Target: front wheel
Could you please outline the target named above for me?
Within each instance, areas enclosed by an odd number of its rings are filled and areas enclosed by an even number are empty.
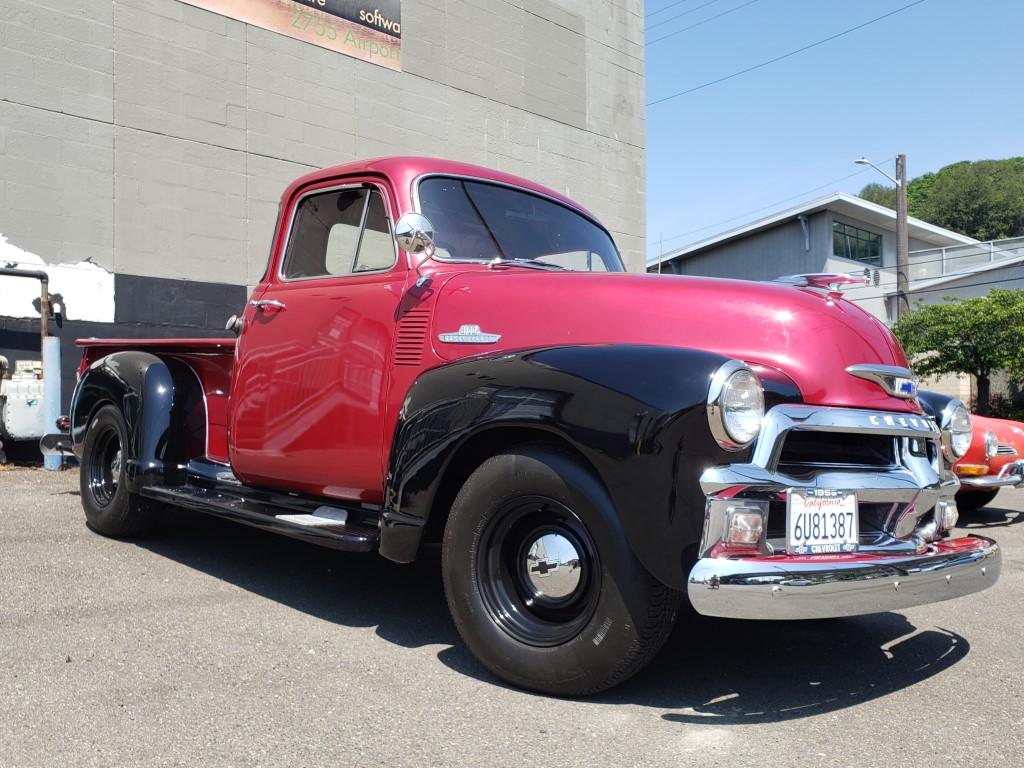
[[[520,687],[558,695],[585,695],[608,689],[635,674],[656,654],[672,630],[682,595],[655,580],[631,552],[608,495],[593,474],[567,454],[541,446],[528,446],[488,458],[466,481],[455,501],[444,532],[442,567],[447,600],[459,633],[475,656],[497,676]]]
[[[127,429],[121,412],[114,405],[106,405],[99,409],[90,424],[83,443],[80,472],[80,491],[87,527],[103,535],[118,538],[141,534],[151,529],[157,524],[160,514],[159,507],[128,491],[126,481],[125,457],[128,440]]]

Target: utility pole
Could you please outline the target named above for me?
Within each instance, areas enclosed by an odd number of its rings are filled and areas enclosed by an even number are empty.
[[[897,321],[905,309],[909,309],[907,294],[908,286],[909,256],[908,213],[906,159],[905,154],[897,154],[895,164],[897,187],[896,231],[897,241],[896,265],[897,289],[895,316]]]
[[[896,259],[896,268],[897,288],[893,310],[893,320],[898,320],[900,315],[905,309],[909,309],[909,302],[907,298],[909,270],[909,249],[906,156],[900,153],[895,160],[896,179],[892,177],[872,162],[863,157],[855,160],[855,164],[870,166],[895,184],[897,194],[896,217],[896,234],[897,238]]]

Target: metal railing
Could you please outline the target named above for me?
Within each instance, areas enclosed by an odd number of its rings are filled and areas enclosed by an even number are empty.
[[[1024,237],[1006,239],[913,251],[909,255],[909,281],[914,282],[927,280],[964,272],[983,265],[994,264],[1018,258],[1024,258]]]

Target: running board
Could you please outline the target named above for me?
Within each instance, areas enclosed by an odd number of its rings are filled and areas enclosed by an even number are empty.
[[[319,545],[340,550],[365,552],[375,550],[379,540],[379,530],[364,508],[348,508],[332,503],[283,495],[278,500],[265,491],[246,488],[242,486],[209,488],[190,483],[179,486],[152,486],[141,489],[141,495],[160,502],[213,515]]]

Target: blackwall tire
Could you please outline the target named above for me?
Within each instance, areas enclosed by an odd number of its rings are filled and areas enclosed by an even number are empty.
[[[978,510],[992,502],[998,493],[999,489],[961,491],[957,493],[955,498],[959,512],[965,514],[969,514]]]
[[[609,497],[598,479],[570,455],[542,446],[526,446],[489,458],[469,477],[456,498],[446,525],[442,548],[442,568],[446,597],[457,629],[472,653],[494,674],[515,686],[555,695],[579,696],[600,692],[621,683],[643,668],[662,646],[673,628],[682,595],[655,580],[631,552]],[[562,547],[561,565],[556,546]]]
[[[125,480],[124,446],[128,445],[128,437],[123,415],[114,405],[101,407],[91,422],[85,437],[80,465],[80,492],[87,525],[90,529],[105,536],[116,538],[133,537],[150,531],[158,525],[161,515],[160,506],[149,502],[129,492]]]

